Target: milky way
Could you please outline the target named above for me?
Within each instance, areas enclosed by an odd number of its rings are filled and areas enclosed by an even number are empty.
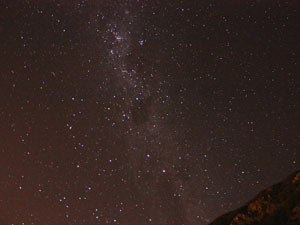
[[[299,4],[295,1],[197,1],[123,0],[25,1],[0,1],[0,224],[76,224],[88,225],[103,224],[142,225],[146,224],[161,225],[205,225],[216,217],[245,203],[262,189],[280,180],[291,172],[299,168],[299,62]]]
[[[120,19],[111,19],[108,25],[107,32],[109,38],[104,38],[108,45],[109,65],[114,72],[112,73],[115,86],[116,92],[122,96],[122,103],[120,103],[120,113],[118,122],[112,122],[113,127],[120,123],[124,123],[126,128],[125,136],[126,148],[126,154],[128,158],[128,165],[127,169],[129,173],[128,181],[133,183],[133,189],[137,189],[137,194],[152,207],[155,206],[160,206],[160,212],[158,216],[163,220],[172,218],[173,222],[182,223],[187,220],[186,214],[181,197],[184,188],[182,179],[176,172],[176,166],[180,158],[178,154],[178,146],[175,142],[174,136],[164,123],[162,117],[164,118],[168,116],[162,106],[169,96],[165,96],[164,100],[159,96],[168,91],[158,86],[162,82],[159,74],[148,73],[138,64],[131,65],[128,61],[133,54],[133,47],[138,46],[136,51],[141,52],[146,40],[141,39],[137,40],[135,44],[131,37],[134,33],[138,36],[143,37],[141,29],[138,24],[138,15],[132,15],[136,9],[125,9],[130,4],[121,4]],[[135,60],[139,61],[139,52],[137,55]],[[165,198],[169,198],[174,199],[167,202]],[[153,165],[153,161],[158,162]],[[161,189],[165,189],[162,194]],[[144,180],[142,177],[148,177]],[[179,196],[177,200],[175,196]]]

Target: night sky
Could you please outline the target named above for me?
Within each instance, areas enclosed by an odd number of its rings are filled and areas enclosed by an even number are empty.
[[[216,217],[243,204],[264,188],[280,180],[300,167],[300,128],[299,121],[300,103],[299,51],[300,35],[300,1],[186,0],[80,0],[0,0],[0,225],[94,225],[99,224],[142,225],[205,225]]]

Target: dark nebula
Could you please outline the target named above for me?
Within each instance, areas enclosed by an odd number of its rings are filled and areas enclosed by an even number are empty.
[[[150,117],[149,116],[151,108],[151,102],[152,104],[151,96],[144,99],[140,99],[142,100],[137,99],[137,100],[134,104],[133,102],[133,106],[131,110],[132,118],[132,120],[138,124],[140,124],[149,121]]]

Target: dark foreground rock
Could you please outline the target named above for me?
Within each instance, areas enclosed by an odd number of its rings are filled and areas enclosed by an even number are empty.
[[[264,190],[260,193],[252,200],[245,205],[238,209],[234,211],[228,213],[218,218],[213,222],[209,225],[275,225],[300,225],[300,171],[294,173],[287,177],[284,181],[274,185]]]

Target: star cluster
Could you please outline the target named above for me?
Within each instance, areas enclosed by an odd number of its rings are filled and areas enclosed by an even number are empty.
[[[0,224],[78,224],[86,225],[103,224],[142,225],[146,224],[161,225],[204,225],[218,216],[243,204],[263,188],[278,181],[291,172],[300,168],[299,155],[300,134],[299,129],[299,39],[300,35],[299,8],[297,1],[241,1],[237,0],[223,1],[205,0],[201,1],[121,0],[83,0],[0,1],[0,179]]]

